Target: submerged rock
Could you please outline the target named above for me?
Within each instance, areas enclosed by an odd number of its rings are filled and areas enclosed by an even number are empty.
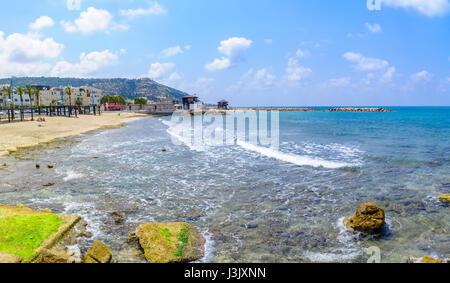
[[[144,256],[148,262],[157,263],[167,263],[190,262],[204,258],[204,249],[205,239],[197,230],[189,224],[180,222],[181,223],[149,223],[139,226],[129,239],[130,240],[137,239],[139,244],[144,251]]]
[[[115,218],[114,221],[115,219],[115,224],[118,225],[123,223],[124,221],[124,216],[118,212],[113,212],[112,211],[111,216]]]
[[[443,194],[445,195],[441,195],[435,198],[437,199],[443,203],[450,203],[450,194]]]
[[[344,219],[344,225],[349,229],[367,234],[377,234],[381,233],[385,224],[385,214],[383,209],[373,203],[369,202],[360,203],[356,213],[352,216],[350,216]]]
[[[99,241],[95,241],[93,245],[91,247],[86,254],[83,262],[86,263],[110,263],[112,259],[112,255],[110,249],[103,243]]]
[[[16,263],[21,263],[23,260],[23,258],[17,255],[9,254],[10,253],[5,253],[0,251],[0,262],[1,264]]]

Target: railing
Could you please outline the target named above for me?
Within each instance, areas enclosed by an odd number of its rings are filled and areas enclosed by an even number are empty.
[[[0,122],[5,121],[9,122],[20,121],[34,121],[34,116],[61,117],[78,117],[78,115],[101,115],[102,110],[99,106],[95,105],[91,106],[56,106],[34,107],[25,106],[5,107],[0,106]]]

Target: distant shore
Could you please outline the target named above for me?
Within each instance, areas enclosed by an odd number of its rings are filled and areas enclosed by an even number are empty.
[[[106,127],[111,127],[118,126],[124,123],[148,116],[149,115],[130,113],[121,113],[120,117],[117,113],[104,113],[100,116],[82,115],[78,118],[56,117],[44,117],[46,122],[28,121],[24,122],[0,123],[0,157],[6,155],[19,149],[25,147],[35,146],[44,143],[57,139],[81,134]]]

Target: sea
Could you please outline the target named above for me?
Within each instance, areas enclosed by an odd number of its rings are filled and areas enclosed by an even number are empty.
[[[317,112],[279,112],[276,148],[250,142],[251,132],[232,142],[214,145],[193,143],[192,139],[180,136],[180,123],[170,117],[149,117],[134,121],[118,129],[100,130],[20,151],[0,160],[0,203],[7,205],[21,204],[36,209],[51,209],[55,212],[82,215],[93,235],[86,245],[98,239],[109,245],[116,262],[143,262],[141,251],[126,242],[129,233],[144,222],[189,222],[201,232],[206,240],[205,257],[198,262],[225,263],[369,262],[375,258],[382,262],[406,262],[409,257],[431,256],[442,259],[450,258],[450,214],[448,205],[439,202],[435,196],[450,193],[450,107],[388,107],[393,112],[381,113]],[[384,234],[370,237],[347,232],[342,223],[344,218],[356,212],[359,202],[372,201],[385,209],[387,225]],[[116,224],[111,212],[123,213],[124,223]],[[210,121],[223,117],[206,117]],[[224,129],[215,128],[217,134]],[[46,168],[53,163],[54,169]]]

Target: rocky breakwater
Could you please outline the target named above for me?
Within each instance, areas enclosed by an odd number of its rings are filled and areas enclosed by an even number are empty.
[[[198,230],[187,223],[179,222],[181,223],[147,223],[139,226],[136,230],[130,234],[129,242],[137,242],[144,252],[144,255],[147,261],[153,263],[182,263],[195,261],[204,257],[205,252],[204,248],[205,240]]]
[[[380,207],[371,202],[365,202],[359,204],[358,208],[355,214],[344,219],[343,223],[347,229],[365,234],[372,235],[380,234],[383,230],[386,224],[385,219],[385,215],[384,210]]]
[[[350,107],[348,108],[332,108],[327,111],[332,112],[391,112],[393,111],[388,109],[382,108],[358,108]]]

